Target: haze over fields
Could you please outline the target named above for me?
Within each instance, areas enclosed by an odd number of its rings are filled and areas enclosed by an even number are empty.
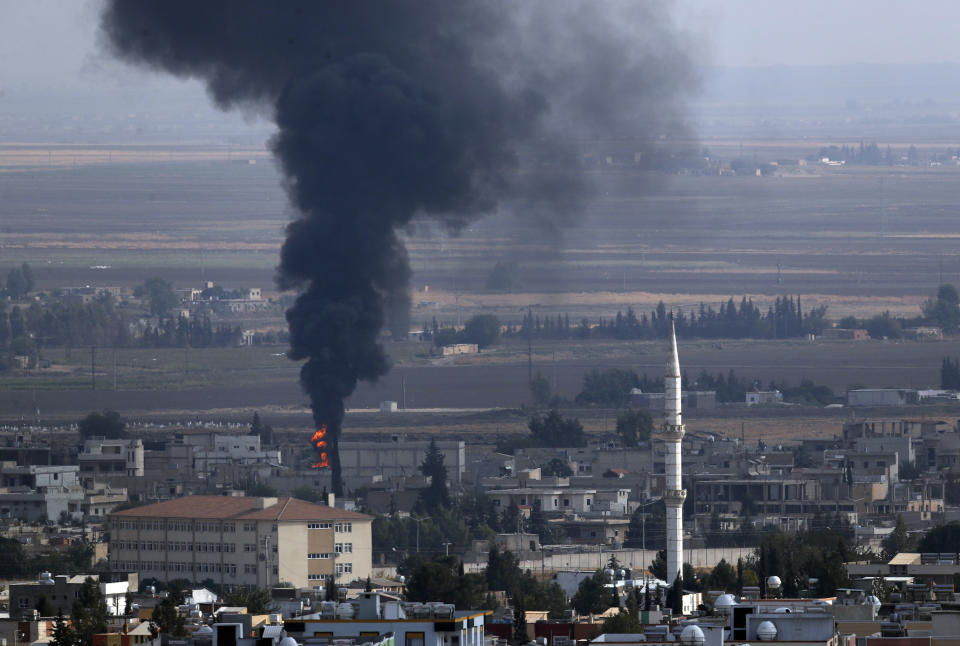
[[[532,224],[503,213],[476,220],[458,233],[418,219],[400,231],[410,259],[411,328],[458,324],[477,314],[494,314],[505,325],[519,325],[526,313],[595,323],[631,308],[646,314],[660,302],[686,312],[747,296],[765,312],[779,296],[800,296],[806,311],[824,305],[831,320],[881,314],[915,318],[941,282],[959,282],[957,182],[960,177],[960,59],[948,28],[959,17],[953,3],[939,2],[911,12],[892,2],[835,6],[822,1],[790,8],[750,2],[678,4],[675,16],[697,70],[698,87],[678,110],[687,130],[665,140],[699,165],[656,174],[637,167],[637,141],[627,137],[584,138],[584,175],[596,189],[577,225],[550,239]],[[0,274],[28,261],[41,291],[86,285],[134,287],[157,275],[184,289],[211,281],[231,288],[259,287],[279,305],[254,317],[233,316],[227,323],[277,331],[287,327],[274,281],[286,225],[294,215],[267,143],[276,128],[255,109],[223,112],[213,107],[202,85],[123,65],[103,52],[96,40],[99,3],[69,4],[41,1],[0,3]],[[852,385],[936,386],[941,357],[960,354],[949,339],[919,353],[894,350],[877,342],[842,358],[820,345],[825,366],[775,342],[736,356],[707,342],[690,353],[690,369],[736,370],[764,380],[814,378],[839,392]],[[514,406],[528,401],[526,344],[512,340],[481,358],[464,359],[463,387],[438,388],[451,382],[425,351],[388,348],[398,369],[377,385],[363,385],[349,404],[366,407],[397,394],[404,380],[423,406]],[[659,349],[588,342],[576,348],[533,348],[538,368],[557,370],[557,391],[574,396],[587,369],[615,364],[654,373]],[[203,376],[177,366],[153,373],[120,357],[115,372],[104,366],[101,382],[131,388],[222,388],[220,367]],[[237,396],[238,405],[302,404],[294,365],[273,366],[271,356],[285,350],[283,345],[250,358],[246,383],[265,376],[272,389]],[[11,377],[10,389],[83,388],[83,358],[56,354],[64,373]],[[875,143],[884,163],[823,164],[822,151],[855,150]],[[509,289],[488,286],[497,262],[516,269]],[[7,416],[17,417],[32,405],[20,394]],[[229,404],[229,396],[211,395],[198,408]],[[462,392],[477,379],[486,384],[475,398]]]

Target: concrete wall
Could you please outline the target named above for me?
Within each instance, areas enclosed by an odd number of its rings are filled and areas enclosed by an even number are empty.
[[[430,443],[426,441],[410,440],[402,440],[395,442],[340,442],[340,453],[343,472],[347,478],[381,476],[411,476],[420,475],[419,467],[423,462]],[[465,443],[458,441],[437,441],[436,446],[444,456],[444,462],[451,482],[460,482],[465,468]]]
[[[542,559],[537,556],[522,558],[519,565],[522,570],[530,569],[534,572],[562,570],[592,570],[604,568],[612,555],[616,556],[618,562],[624,567],[635,569],[650,566],[657,553],[656,549],[641,550],[637,549],[624,549],[620,550],[598,549],[573,551],[560,554],[545,555]],[[687,549],[684,553],[684,562],[688,562],[694,567],[714,567],[722,558],[735,567],[738,558],[746,558],[754,554],[755,547],[742,548],[705,548]],[[478,571],[486,567],[485,557],[475,566],[468,563],[464,565],[471,571]]]

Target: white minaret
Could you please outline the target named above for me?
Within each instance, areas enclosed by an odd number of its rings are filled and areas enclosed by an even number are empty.
[[[666,484],[663,499],[666,507],[667,575],[667,583],[673,584],[683,565],[683,525],[682,512],[686,491],[682,488],[681,445],[685,430],[682,423],[681,408],[681,377],[673,317],[671,313],[670,322],[670,353],[667,358],[665,377],[664,422],[661,435],[665,443],[665,464]]]

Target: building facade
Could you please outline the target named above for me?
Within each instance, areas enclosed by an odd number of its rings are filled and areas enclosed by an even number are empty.
[[[372,516],[289,498],[267,498],[216,496],[189,496],[114,513],[110,516],[111,534],[109,561],[114,570],[138,571],[142,577],[164,580],[183,578],[196,582],[211,579],[228,589],[239,586],[270,587],[283,581],[300,588],[320,584],[331,578],[343,583],[365,578],[371,574],[372,560],[371,531]]]
[[[141,439],[105,439],[101,437],[86,440],[82,450],[77,459],[82,478],[96,477],[123,476],[139,477],[144,475],[144,448]]]

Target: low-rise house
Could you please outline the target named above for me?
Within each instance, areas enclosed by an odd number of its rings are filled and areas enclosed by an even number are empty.
[[[120,580],[103,580],[99,575],[80,575],[69,577],[64,575],[52,576],[48,573],[44,573],[37,582],[12,584],[9,587],[9,602],[12,616],[32,618],[44,603],[53,610],[51,616],[55,616],[59,613],[69,616],[73,606],[87,580],[91,579],[95,581],[106,603],[109,613],[114,616],[120,616],[126,613],[126,601],[128,593],[136,589],[138,582],[137,574],[131,574]]]
[[[866,341],[870,339],[869,333],[866,329],[858,328],[826,328],[820,333],[820,338],[827,340],[841,340]]]
[[[776,389],[772,391],[757,391],[747,392],[745,396],[745,402],[747,406],[768,405],[773,405],[782,402],[783,398],[782,393]]]
[[[105,518],[119,505],[129,501],[126,488],[116,488],[104,483],[91,482],[86,487],[81,508],[83,515],[88,518]]]
[[[93,646],[161,646],[161,636],[153,637],[154,629],[149,622],[140,622],[132,626],[125,624],[122,631],[114,632],[100,633],[93,636]]]
[[[80,485],[78,467],[74,466],[19,466],[10,462],[0,463],[0,518],[14,518],[32,522],[57,522],[63,518],[79,520],[82,516],[82,505],[84,498],[84,491]]]
[[[619,547],[626,538],[627,529],[630,523],[630,519],[626,517],[617,517],[593,515],[593,516],[574,515],[560,519],[552,519],[548,522],[559,525],[573,543],[588,545],[609,545]]]
[[[144,475],[144,447],[141,439],[106,439],[102,437],[95,437],[85,441],[82,449],[77,458],[82,479],[112,476],[118,475],[123,476],[139,477]]]
[[[847,406],[901,406],[918,403],[918,395],[915,389],[890,388],[892,389],[874,388],[870,389],[852,389],[847,391]]]

